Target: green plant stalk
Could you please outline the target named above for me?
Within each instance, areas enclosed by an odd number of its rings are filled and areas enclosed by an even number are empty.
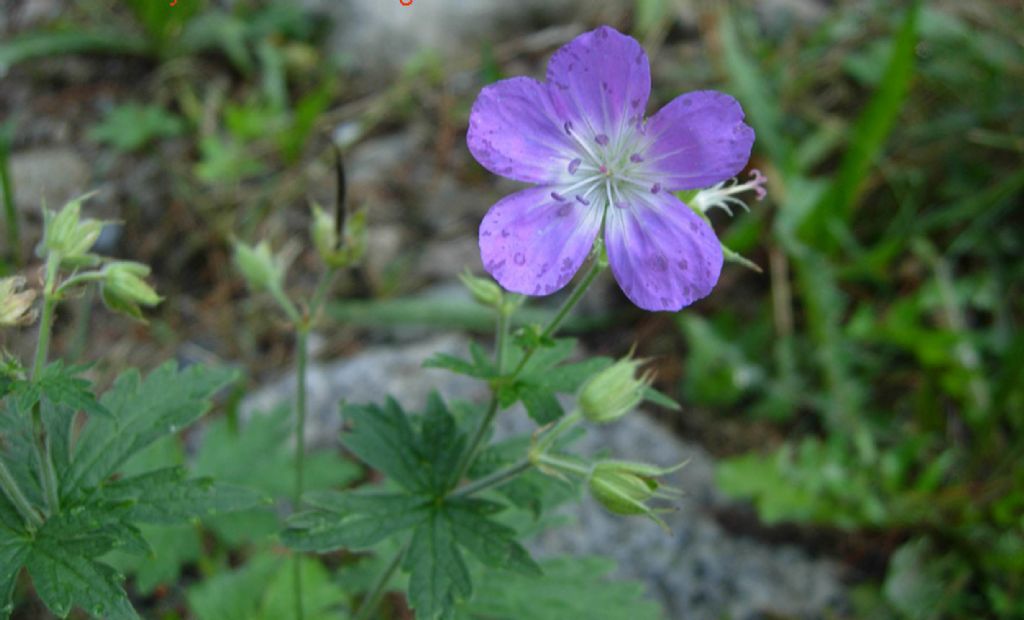
[[[32,372],[33,381],[37,380],[46,364],[56,308],[59,298],[57,287],[57,279],[61,258],[58,253],[51,253],[47,256],[43,307],[40,319],[38,340]],[[37,400],[32,409],[32,421],[42,490],[50,516],[59,512],[59,499],[57,478],[51,455],[50,444],[41,413],[41,405]]]
[[[336,270],[328,268],[321,277],[310,303],[308,314],[296,323],[297,339],[296,422],[296,438],[294,507],[296,511],[301,507],[305,476],[305,429],[307,409],[306,400],[306,385],[308,361],[308,340],[309,332],[325,299]],[[302,592],[301,556],[295,554],[294,561],[293,585],[295,604],[295,612],[297,620],[302,620],[304,616]],[[277,286],[272,292],[290,317],[297,318],[298,312],[293,304]]]
[[[308,341],[309,325],[304,323],[297,328],[297,373],[296,396],[296,444],[295,467],[294,511],[300,509],[304,488],[304,475],[306,400],[306,377],[308,357]],[[302,620],[304,616],[302,597],[301,555],[297,554],[294,557],[294,576],[293,584],[296,616],[297,620]]]
[[[576,306],[597,276],[601,274],[607,267],[606,263],[601,257],[597,257],[582,280],[576,286],[544,330],[541,335],[541,340],[552,337],[572,309]],[[514,379],[523,369],[537,349],[533,347],[523,357],[512,374]]]
[[[533,465],[530,459],[525,458],[510,466],[494,472],[459,488],[448,497],[457,498],[466,497],[490,488],[498,486],[507,482],[530,469]]]
[[[590,475],[590,468],[586,466],[568,460],[555,457],[545,454],[540,454],[535,457],[535,463],[539,465],[546,465],[555,469],[559,469],[571,472],[585,477]]]
[[[22,516],[28,526],[33,530],[43,525],[43,520],[27,499],[8,469],[5,463],[0,460],[0,488]]]
[[[0,128],[0,187],[4,208],[7,237],[10,255],[15,265],[21,266],[23,259],[20,250],[20,237],[19,220],[14,199],[9,169],[9,159],[10,141],[9,124]]]
[[[596,278],[608,266],[602,257],[596,257],[586,275],[579,282],[553,318],[542,332],[542,339],[549,338],[555,333],[561,323],[582,298],[586,291]],[[458,475],[454,477],[453,484],[457,484],[472,465],[491,426],[497,416],[499,405],[497,391],[492,388],[492,397],[482,420],[469,443],[458,471]],[[531,357],[537,349],[533,348],[527,351],[513,372],[503,380],[513,382],[522,371]],[[509,314],[503,320],[499,317],[496,341],[502,343],[501,330],[507,328]],[[503,356],[500,350],[497,355]],[[501,357],[497,363],[501,364]]]
[[[398,552],[374,584],[369,593],[364,599],[354,619],[355,620],[369,620],[372,614],[377,607],[391,578],[399,567],[408,549],[408,544],[405,544]]]

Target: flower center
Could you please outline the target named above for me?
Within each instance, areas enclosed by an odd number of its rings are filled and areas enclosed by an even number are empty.
[[[632,202],[630,198],[641,192],[659,193],[662,185],[655,181],[647,169],[642,151],[647,146],[642,133],[635,124],[625,123],[614,135],[579,129],[570,122],[565,122],[564,129],[576,147],[567,165],[563,183],[552,196],[561,201],[574,199],[585,206],[603,209],[613,205],[624,209]]]

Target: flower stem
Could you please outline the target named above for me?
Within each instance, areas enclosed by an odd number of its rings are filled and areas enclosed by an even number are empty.
[[[542,339],[551,337],[568,314],[576,305],[596,278],[608,265],[599,254],[593,261],[591,266],[542,333]],[[481,422],[469,443],[453,483],[457,484],[472,465],[480,449],[481,445],[497,415],[499,407],[497,393],[492,389],[492,398]],[[503,306],[499,311],[496,340],[496,366],[500,375],[503,369],[504,351],[507,340],[507,333],[510,314]],[[511,374],[503,379],[510,382],[516,379],[538,348],[532,348],[527,351]]]
[[[580,475],[585,477],[589,475],[591,470],[588,466],[565,459],[554,457],[548,454],[540,454],[535,457],[537,465],[545,465],[554,469],[558,469]]]
[[[306,376],[308,357],[308,324],[298,325],[297,334],[296,424],[295,476],[293,510],[298,511],[300,507],[304,490],[304,473],[306,405]],[[297,620],[302,620],[304,616],[302,592],[301,555],[294,555],[294,574],[293,585],[295,604],[295,611]]]
[[[509,326],[510,312],[503,303],[498,312],[498,318],[495,343],[495,364],[498,376],[503,373],[509,332]]]
[[[600,256],[594,259],[586,275],[580,280],[541,334],[541,340],[552,337],[572,309],[576,306],[597,276],[601,274],[607,266],[606,262]],[[518,364],[512,374],[512,378],[517,377],[537,350],[535,346],[527,351]]]
[[[34,530],[43,524],[43,520],[27,499],[8,469],[1,459],[0,462],[0,488],[15,507],[21,515],[30,528]]]
[[[288,316],[295,322],[297,335],[296,354],[297,375],[296,380],[296,438],[295,475],[293,509],[297,511],[301,508],[305,482],[305,430],[307,410],[307,389],[308,339],[311,328],[325,299],[336,270],[328,268],[322,275],[311,299],[306,317],[300,316],[294,303],[277,287],[272,292]],[[299,620],[304,618],[302,592],[301,555],[295,554],[294,559],[293,588],[295,603],[295,617]]]
[[[38,339],[32,371],[32,380],[37,381],[46,365],[56,307],[59,297],[57,290],[57,279],[61,258],[56,252],[48,255],[45,269],[44,298],[39,328]],[[56,514],[59,510],[59,499],[57,478],[51,455],[49,439],[42,419],[41,404],[37,401],[32,406],[32,421],[41,485],[45,501],[50,515]]]
[[[38,378],[47,360],[55,311],[58,299],[56,288],[56,278],[61,259],[59,255],[52,252],[48,257],[45,268],[44,301],[39,325],[38,340],[33,366],[32,379]]]
[[[355,620],[368,620],[377,607],[382,597],[387,586],[395,572],[399,567],[408,549],[408,544],[401,548],[375,583],[369,593],[364,599],[354,619]]]
[[[531,468],[533,464],[529,459],[522,459],[509,467],[496,471],[459,488],[448,496],[453,498],[462,497],[467,497],[483,490],[501,485],[523,473]]]

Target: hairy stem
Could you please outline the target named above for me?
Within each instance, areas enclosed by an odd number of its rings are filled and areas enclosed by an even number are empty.
[[[523,459],[508,467],[496,471],[459,488],[450,495],[450,497],[466,497],[487,489],[498,486],[507,482],[525,472],[531,468],[534,464],[528,459]]]
[[[571,293],[545,328],[541,335],[541,340],[552,337],[573,308],[576,306],[595,279],[603,272],[607,265],[602,258],[598,257],[592,263],[587,273],[577,284]],[[536,351],[536,347],[528,350],[512,373],[512,378],[516,377],[523,369]]]
[[[279,288],[274,294],[285,311],[296,324],[297,340],[296,350],[297,366],[296,391],[296,445],[294,494],[293,509],[297,511],[301,506],[305,483],[305,427],[307,411],[307,388],[308,338],[310,330],[325,299],[336,270],[328,268],[322,275],[308,306],[308,315],[300,317],[295,306]],[[304,614],[302,591],[301,556],[296,554],[294,558],[293,587],[295,603],[295,613],[297,620],[303,620]]]
[[[32,372],[32,380],[37,381],[46,365],[56,307],[59,297],[57,290],[57,279],[61,258],[58,253],[51,253],[47,259],[45,270],[44,295],[43,307],[40,319],[38,338]],[[38,400],[32,406],[32,423],[42,491],[50,516],[59,512],[59,498],[57,478],[51,455],[50,444],[46,429],[42,419],[41,404]]]
[[[556,314],[542,332],[542,339],[550,338],[557,330],[561,323],[582,298],[586,291],[600,273],[608,266],[601,256],[597,256],[586,274],[577,284]],[[458,475],[454,477],[453,484],[457,484],[472,465],[498,413],[499,405],[496,391],[492,387],[492,397],[484,416],[469,443],[458,471]],[[503,369],[504,347],[508,337],[502,333],[507,332],[510,315],[503,306],[499,311],[496,340],[497,345],[496,364],[500,374]],[[511,374],[503,379],[510,382],[516,379],[537,349],[532,347],[525,354]]]
[[[0,460],[0,488],[22,516],[28,526],[34,531],[43,524],[43,520],[35,509],[27,499],[19,486],[4,463]]]
[[[293,509],[297,511],[300,507],[304,490],[305,423],[306,419],[306,375],[308,356],[308,334],[309,330],[307,325],[299,325],[297,332],[297,368],[296,391],[296,443],[294,496]],[[294,578],[293,583],[296,618],[302,620],[304,615],[302,596],[301,555],[294,555]]]
[[[390,580],[400,565],[409,545],[405,545],[395,556],[374,584],[372,588],[363,601],[353,620],[368,620],[376,609]]]

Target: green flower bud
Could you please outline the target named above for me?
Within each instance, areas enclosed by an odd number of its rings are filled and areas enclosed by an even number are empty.
[[[89,253],[107,223],[93,219],[81,219],[81,203],[92,195],[88,194],[70,202],[55,214],[44,210],[45,228],[43,247],[46,251],[60,255],[62,263],[74,266],[92,265],[98,263],[98,258]]]
[[[482,305],[495,308],[501,308],[504,296],[502,290],[498,284],[491,279],[474,276],[467,268],[463,273],[458,276],[461,281],[471,294],[476,301]]]
[[[25,284],[25,278],[18,275],[0,279],[0,326],[7,327],[28,325],[35,321],[37,313],[32,307],[37,294],[34,289],[19,291]]]
[[[595,423],[606,423],[614,421],[626,415],[642,402],[645,390],[650,386],[653,379],[651,373],[646,373],[638,378],[636,374],[637,370],[644,362],[627,356],[592,377],[581,387],[579,398],[579,407],[586,419]]]
[[[272,253],[269,245],[266,241],[262,241],[254,247],[237,240],[234,245],[234,262],[252,291],[257,292],[278,288],[282,286],[285,267],[282,261]]]
[[[146,265],[137,262],[125,261],[118,261],[108,264],[103,270],[103,280],[101,284],[101,294],[105,304],[113,311],[122,313],[139,320],[144,320],[139,306],[153,307],[163,300],[150,285],[144,280],[150,273],[150,268]]]
[[[677,490],[662,486],[657,479],[682,467],[685,463],[667,469],[645,464],[625,461],[601,461],[594,465],[589,480],[590,493],[604,508],[615,514],[628,516],[635,515],[646,515],[667,530],[666,524],[655,514],[656,510],[647,504],[651,499],[677,499],[681,493]]]
[[[359,262],[365,254],[366,242],[365,215],[361,211],[354,214],[346,219],[342,239],[338,234],[338,224],[335,216],[324,211],[321,207],[313,205],[313,220],[310,231],[313,242],[318,254],[325,264],[333,268],[342,268],[351,266]]]
[[[335,218],[327,213],[318,205],[312,205],[313,215],[313,221],[311,227],[311,235],[315,248],[322,259],[326,262],[338,251],[338,242],[337,223]]]

